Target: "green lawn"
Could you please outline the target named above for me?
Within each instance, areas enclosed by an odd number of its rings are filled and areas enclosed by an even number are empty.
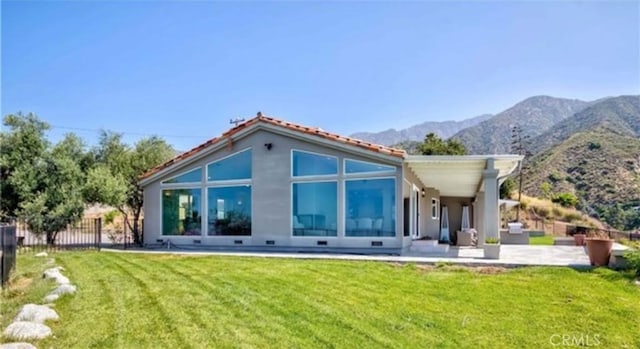
[[[551,235],[543,235],[545,236],[540,236],[530,237],[529,240],[529,244],[532,245],[553,245],[553,236]]]
[[[373,262],[311,261],[283,259],[124,254],[104,252],[70,252],[53,254],[58,263],[66,268],[65,274],[78,285],[78,294],[59,300],[55,306],[62,320],[51,324],[55,337],[35,344],[43,348],[282,348],[539,348],[552,347],[550,340],[565,335],[580,338],[597,338],[602,348],[636,348],[640,346],[640,288],[632,284],[630,274],[603,269],[580,271],[567,268],[467,269],[445,265],[431,267]],[[40,299],[52,285],[38,277],[45,261],[29,255],[20,255],[18,263],[19,271],[15,287],[2,295],[1,324],[3,329],[15,314],[18,304]]]

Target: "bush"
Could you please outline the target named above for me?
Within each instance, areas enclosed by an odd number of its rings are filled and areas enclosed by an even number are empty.
[[[626,260],[628,267],[634,270],[635,270],[636,276],[640,276],[640,250],[630,250],[625,253],[624,256]]]
[[[535,207],[534,210],[537,215],[546,218],[550,218],[550,211],[548,208],[544,207]]]
[[[551,202],[558,203],[564,207],[575,207],[578,202],[578,198],[572,193],[566,192],[562,192],[564,193],[560,193],[553,198]]]
[[[564,220],[568,222],[576,222],[582,220],[582,215],[576,212],[566,212],[564,215]]]
[[[113,211],[107,212],[104,216],[104,224],[107,225],[113,223],[115,218],[120,214],[119,211],[115,210],[111,210]]]
[[[558,207],[553,207],[551,211],[552,212],[552,216],[556,219],[562,219],[563,215],[563,214],[562,210]]]

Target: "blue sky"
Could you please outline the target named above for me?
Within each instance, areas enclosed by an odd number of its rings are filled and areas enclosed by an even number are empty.
[[[232,117],[253,117],[258,110],[265,114],[343,134],[405,127],[429,120],[460,120],[481,114],[499,112],[527,97],[540,94],[588,100],[609,96],[640,93],[640,3],[636,1],[616,2],[209,2],[134,1],[74,2],[2,1],[2,114],[32,111],[56,127],[49,134],[55,142],[70,126],[91,145],[95,140],[98,128],[130,132],[126,140],[135,141],[141,133],[167,135],[166,139],[180,149],[187,149],[226,130]]]

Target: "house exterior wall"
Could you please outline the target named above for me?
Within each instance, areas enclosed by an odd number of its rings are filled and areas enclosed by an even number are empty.
[[[268,240],[272,240],[275,246],[318,247],[318,240],[326,241],[326,247],[376,249],[372,245],[372,241],[382,241],[382,248],[401,248],[403,243],[402,178],[401,158],[395,162],[368,154],[362,151],[358,152],[318,144],[301,137],[297,137],[264,129],[260,129],[232,143],[231,147],[223,147],[204,158],[191,163],[186,162],[180,167],[158,178],[144,187],[144,243],[152,244],[169,239],[176,244],[195,244],[198,239],[202,245],[226,246],[237,245],[236,240],[242,240],[242,246],[266,246]],[[161,182],[193,168],[202,167],[203,171],[201,188],[203,204],[206,208],[206,168],[207,164],[251,147],[252,149],[252,236],[206,236],[206,224],[202,223],[202,236],[165,236],[161,235],[162,207],[162,187]],[[338,157],[338,166],[337,237],[320,236],[308,237],[292,236],[292,184],[294,180],[291,175],[291,153],[292,149]],[[344,176],[343,169],[345,158],[382,164],[396,167],[395,173],[373,176],[361,176],[368,178],[394,178],[396,183],[395,198],[395,237],[344,237],[345,215],[344,211],[345,199],[344,178],[362,178],[358,176]],[[207,210],[203,208],[202,222],[207,222]],[[269,151],[264,145],[268,143],[273,144]]]
[[[448,208],[449,228],[450,233],[452,234],[460,230],[461,230],[462,216],[462,206],[469,206],[469,223],[473,225],[474,219],[474,215],[472,203],[474,199],[470,198],[448,197],[441,197],[441,207],[445,206]]]
[[[439,207],[437,218],[432,218],[432,199],[440,200],[440,194],[437,189],[425,186],[420,180],[408,167],[406,162],[403,167],[404,171],[404,188],[403,197],[407,197],[410,195],[411,185],[416,185],[421,191],[424,187],[425,194],[424,196],[420,195],[419,206],[419,223],[420,237],[428,236],[434,239],[438,239],[440,230],[440,214]]]

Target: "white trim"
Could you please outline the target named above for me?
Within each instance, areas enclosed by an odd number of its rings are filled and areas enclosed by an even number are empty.
[[[409,236],[413,239],[417,239],[420,237],[418,217],[419,217],[419,200],[421,193],[419,187],[412,183],[412,187],[410,189],[410,210],[409,217],[410,215],[409,224]]]
[[[397,173],[398,167],[396,166],[366,161],[357,160],[349,158],[343,157],[343,175],[350,177],[368,175],[386,175],[393,174]],[[363,172],[347,173],[346,169],[347,161],[350,161],[368,165],[390,167],[386,170],[376,171],[367,171]]]
[[[337,177],[340,172],[339,165],[339,157],[331,155],[319,153],[311,151],[302,150],[294,148],[290,148],[290,178],[293,180],[308,178],[324,178]],[[335,159],[336,163],[336,173],[334,174],[315,175],[295,176],[294,173],[293,156],[294,152],[305,153],[318,156],[331,158]]]
[[[439,220],[440,210],[440,201],[438,198],[432,197],[431,200],[431,216],[432,220]],[[434,207],[435,209],[435,217],[434,214]]]
[[[248,151],[252,151],[252,147],[250,146],[244,149],[207,163],[204,165],[205,171],[205,179],[207,183],[218,182],[225,182],[242,181],[251,180],[253,177],[253,154],[251,154],[250,164],[251,168],[251,174],[249,178],[245,178],[225,180],[209,180],[209,171],[208,167],[211,165],[216,163],[238,155],[241,153]]]
[[[201,177],[200,181],[188,182],[164,183],[166,181],[177,178],[181,176],[197,170],[199,169],[202,171],[202,165],[197,167],[194,167],[188,170],[181,172],[176,175],[164,180],[160,181],[160,185],[162,186],[183,185],[197,185],[201,183],[202,181],[202,173],[201,171],[200,176]]]

